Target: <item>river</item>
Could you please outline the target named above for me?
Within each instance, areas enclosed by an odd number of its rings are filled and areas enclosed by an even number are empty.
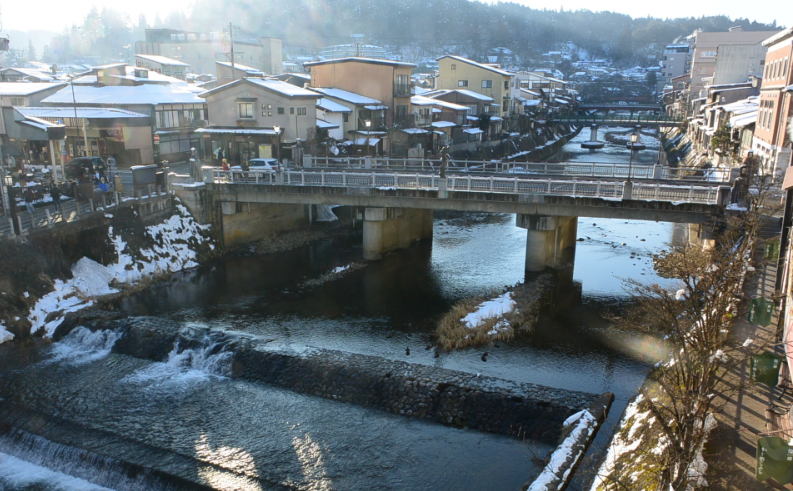
[[[650,254],[685,236],[685,227],[665,223],[580,218],[573,281],[562,287],[568,298],[562,313],[543,315],[534,331],[507,343],[435,356],[428,348],[436,321],[460,298],[487,294],[524,280],[526,230],[516,227],[513,215],[436,214],[433,238],[320,284],[312,281],[339,267],[362,262],[361,236],[337,238],[287,252],[258,257],[229,256],[155,286],[122,302],[120,307],[127,316],[158,316],[189,325],[244,333],[293,347],[323,347],[585,392],[613,392],[616,398],[607,421],[575,478],[574,490],[588,480],[625,406],[644,379],[658,352],[653,340],[614,331],[603,317],[623,309],[627,299],[622,280],[660,281],[652,272]],[[167,362],[155,363],[109,352],[114,340],[78,331],[53,346],[40,342],[24,348],[0,345],[0,417],[15,418],[26,412],[47,421],[49,434],[68,439],[76,448],[94,449],[98,433],[119,437],[103,454],[223,489],[296,489],[515,490],[540,472],[537,462],[553,450],[546,444],[441,426],[228,377],[224,358],[176,348]],[[65,451],[44,450],[47,444],[0,438],[0,490],[85,489],[60,472],[67,469]],[[593,153],[579,147],[590,136],[586,129],[559,154],[564,160],[628,162],[624,143]],[[137,489],[114,473],[89,469],[69,472],[111,489]],[[638,153],[637,166],[654,164],[658,146],[657,137],[649,133],[641,137],[649,149]],[[601,138],[627,141],[627,129],[600,129]]]

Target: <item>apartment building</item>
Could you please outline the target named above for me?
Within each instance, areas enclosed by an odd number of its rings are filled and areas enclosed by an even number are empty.
[[[454,90],[461,89],[473,92],[492,98],[498,106],[495,115],[503,117],[509,116],[514,109],[513,90],[519,92],[520,88],[513,73],[457,56],[447,55],[438,59],[439,65],[439,75],[436,81],[436,88],[443,90]]]
[[[417,65],[390,60],[351,57],[331,60],[313,62],[303,64],[310,71],[312,87],[333,88],[340,89],[380,101],[385,107],[385,126],[390,127],[395,125],[403,127],[412,126],[410,113],[411,83],[411,71]]]
[[[742,45],[755,46],[760,43],[774,33],[766,31],[743,31],[740,27],[736,27],[727,32],[697,32],[692,35],[693,51],[691,61],[691,78],[690,89],[692,93],[692,99],[704,95],[703,91],[707,85],[713,85],[717,64],[717,57],[720,47]]]
[[[758,117],[753,142],[753,148],[763,168],[780,176],[790,164],[791,158],[790,138],[788,131],[790,123],[793,92],[793,74],[790,66],[793,61],[793,28],[789,28],[764,40],[762,44],[767,48],[766,60],[760,93]]]
[[[190,65],[195,73],[211,73],[215,68],[215,61],[230,61],[226,52],[230,51],[231,45],[223,32],[202,33],[173,29],[145,29],[145,41],[136,41],[135,46],[135,54],[164,56]],[[235,54],[235,61],[272,75],[283,73],[283,63],[282,44],[280,39],[268,37],[260,37],[235,29],[233,47]]]

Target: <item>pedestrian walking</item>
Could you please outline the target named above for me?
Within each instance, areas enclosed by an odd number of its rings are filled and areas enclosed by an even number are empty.
[[[229,166],[227,161],[228,160],[224,159],[222,161],[222,169],[223,171],[227,171],[229,170]]]
[[[57,185],[53,184],[50,190],[50,195],[54,205],[55,205],[56,210],[62,214],[61,195],[61,190]]]
[[[26,208],[29,214],[33,215],[34,211],[33,203],[34,199],[34,195],[31,189],[26,186],[24,193],[24,199]]]

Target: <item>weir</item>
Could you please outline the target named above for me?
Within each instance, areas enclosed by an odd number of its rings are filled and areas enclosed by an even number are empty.
[[[601,399],[600,395],[515,382],[463,372],[364,355],[319,348],[273,347],[265,340],[206,329],[180,327],[177,323],[158,318],[139,317],[109,322],[101,327],[125,332],[113,348],[113,352],[158,361],[165,360],[175,345],[187,350],[199,348],[216,353],[224,352],[230,354],[232,376],[265,383],[306,394],[376,409],[404,416],[431,420],[447,426],[470,429],[551,443],[556,443],[560,435],[563,422],[572,414],[592,406]],[[613,396],[607,393],[609,401]]]

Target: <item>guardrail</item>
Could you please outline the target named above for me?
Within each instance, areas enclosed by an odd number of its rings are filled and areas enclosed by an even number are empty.
[[[553,122],[576,123],[614,123],[653,124],[676,125],[683,123],[683,118],[663,115],[626,115],[604,114],[595,113],[589,115],[565,114],[554,116]],[[624,109],[629,110],[629,105]]]
[[[395,189],[438,190],[440,183],[440,177],[434,174],[332,171],[317,170],[255,171],[225,171],[214,168],[205,167],[205,181],[221,184],[317,186],[330,187],[365,187],[387,190]],[[518,177],[476,176],[455,175],[447,177],[447,190],[473,192],[511,194],[538,194],[574,197],[590,197],[622,200],[625,192],[625,182],[610,180],[578,180],[530,179]],[[633,182],[631,199],[711,204],[719,203],[719,186],[678,185],[659,183]]]
[[[73,222],[96,215],[96,213],[107,211],[119,206],[128,206],[141,199],[156,198],[164,198],[168,196],[165,190],[152,186],[122,193],[112,192],[94,195],[96,198],[85,201],[65,200],[61,202],[61,211],[56,210],[53,206],[35,209],[33,214],[21,212],[15,216],[17,233],[12,218],[0,216],[0,238],[7,238],[27,235],[33,231],[40,229],[51,228],[57,225]]]
[[[519,174],[544,176],[591,177],[611,177],[628,178],[629,169],[631,179],[681,180],[688,181],[722,183],[731,182],[733,172],[729,169],[696,169],[655,165],[590,162],[517,162],[458,160],[449,160],[447,174],[468,173],[509,174]],[[440,159],[406,158],[360,158],[356,157],[344,158],[306,156],[303,162],[305,168],[314,169],[355,170],[422,172],[439,172],[441,164]]]

